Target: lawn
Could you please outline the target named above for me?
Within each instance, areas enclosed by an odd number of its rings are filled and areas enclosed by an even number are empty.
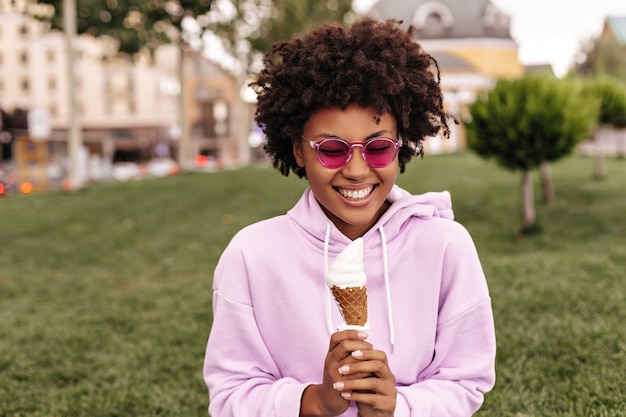
[[[243,170],[184,174],[174,177],[92,185],[77,193],[53,192],[0,198],[0,416],[38,416],[53,417],[206,416],[207,396],[200,372],[211,321],[211,275],[221,251],[234,233],[244,225],[289,210],[303,190],[306,182],[293,176],[286,178],[267,167],[250,167]],[[552,166],[557,200],[551,207],[543,205],[536,187],[540,233],[527,237],[520,236],[520,177],[467,153],[431,156],[412,162],[398,183],[413,192],[448,189],[452,192],[456,218],[473,234],[490,284],[498,337],[497,381],[478,417],[626,416],[626,159],[607,159],[607,177],[600,181],[592,179],[593,159],[576,155]]]

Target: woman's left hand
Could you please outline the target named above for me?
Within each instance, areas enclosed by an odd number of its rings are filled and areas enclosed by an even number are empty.
[[[336,385],[336,389],[341,392],[344,399],[355,401],[361,417],[390,417],[394,415],[396,404],[397,389],[395,385],[395,376],[390,370],[385,352],[372,349],[352,352],[352,356],[358,361],[341,367],[340,374],[348,376],[354,374],[365,373],[371,375],[370,377],[355,379],[347,379]]]

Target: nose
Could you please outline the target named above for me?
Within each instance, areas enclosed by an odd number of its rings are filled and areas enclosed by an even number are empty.
[[[363,155],[364,150],[364,146],[361,144],[355,144],[351,146],[351,156],[347,164],[344,166],[342,171],[344,176],[347,178],[351,178],[356,179],[366,176],[369,172],[371,168],[369,166],[366,162]],[[359,149],[355,149],[358,147]]]

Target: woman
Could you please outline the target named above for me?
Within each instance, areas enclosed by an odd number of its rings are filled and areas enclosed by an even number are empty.
[[[238,232],[224,252],[214,273],[214,320],[207,347],[204,375],[210,394],[209,412],[213,417],[284,416],[469,416],[478,409],[494,383],[495,340],[491,305],[486,282],[474,244],[466,230],[454,221],[448,192],[412,196],[394,183],[413,155],[422,155],[422,140],[438,133],[449,134],[436,63],[413,39],[413,28],[402,29],[400,22],[364,20],[347,29],[330,25],[322,26],[302,38],[276,44],[264,58],[265,67],[253,84],[259,96],[256,118],[266,137],[265,150],[283,176],[293,172],[310,184],[296,205],[286,214],[251,225]],[[338,309],[333,305],[324,278],[328,265],[349,243],[362,237],[369,304],[369,333],[356,330],[336,331],[342,320]]]

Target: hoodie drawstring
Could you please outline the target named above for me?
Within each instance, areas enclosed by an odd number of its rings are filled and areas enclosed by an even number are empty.
[[[334,331],[331,312],[331,292],[327,285],[325,285],[326,289],[326,316],[328,332],[332,335]],[[330,238],[331,227],[330,222],[327,222],[324,243],[324,256],[325,276],[327,275],[329,267],[328,254],[328,250]]]
[[[387,314],[390,341],[391,349],[390,351],[393,355],[395,344],[395,334],[391,303],[390,279],[389,279],[387,246],[386,239],[383,226],[381,225],[378,229],[381,236],[382,245],[383,261],[383,267],[385,287],[386,292]]]
[[[395,334],[391,303],[391,295],[389,273],[388,263],[387,244],[384,229],[381,225],[378,229],[382,243],[383,267],[384,278],[386,295],[387,315],[389,330],[389,334],[391,349],[390,351],[393,355],[395,344]],[[332,295],[330,290],[325,284],[326,290],[326,320],[329,334],[333,334],[335,330],[333,325],[331,309]],[[331,228],[330,222],[327,222],[324,243],[324,258],[325,276],[328,271],[329,265],[328,256]]]

